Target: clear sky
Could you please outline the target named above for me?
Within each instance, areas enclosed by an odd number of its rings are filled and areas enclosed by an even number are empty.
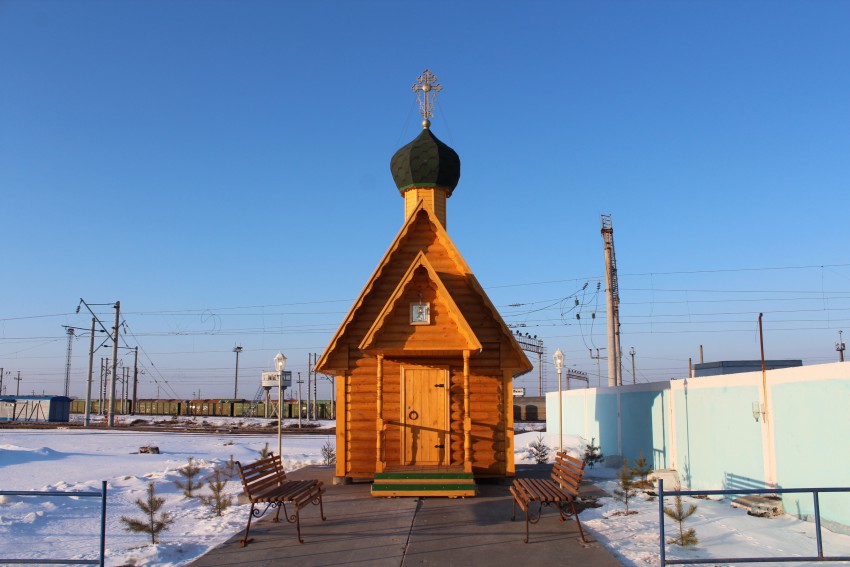
[[[306,375],[308,353],[321,353],[403,223],[403,202],[389,172],[389,159],[421,129],[412,84],[426,67],[443,84],[431,130],[462,157],[461,181],[448,203],[448,232],[508,323],[545,341],[547,386],[555,387],[550,353],[560,346],[568,364],[606,382],[606,366],[591,359],[587,350],[605,347],[604,264],[599,214],[612,213],[621,295],[622,350],[634,347],[638,381],[684,376],[703,344],[706,361],[759,358],[757,316],[764,312],[766,357],[803,359],[806,365],[837,360],[838,330],[850,329],[850,258],[847,253],[850,158],[850,3],[835,1],[652,2],[80,1],[0,0],[0,275],[0,366],[22,382],[3,381],[8,393],[62,393],[67,341],[63,325],[89,327],[88,312],[74,313],[80,297],[91,303],[121,302],[127,347],[141,346],[141,395],[220,397],[233,395],[235,344],[241,344],[239,396],[250,398],[278,349],[289,358],[288,368]],[[89,339],[80,336],[73,344],[71,394],[82,395]],[[535,372],[514,384],[537,390]],[[108,322],[115,311],[102,305],[97,311]],[[625,354],[625,381],[631,381],[630,358]]]

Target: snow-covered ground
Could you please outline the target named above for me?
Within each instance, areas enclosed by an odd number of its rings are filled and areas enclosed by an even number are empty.
[[[178,471],[193,456],[206,476],[229,460],[255,460],[266,444],[276,451],[276,434],[246,435],[151,432],[0,429],[0,490],[99,491],[101,480],[108,480],[107,565],[184,565],[243,529],[246,511],[243,506],[233,506],[217,517],[196,499],[186,499],[173,482],[182,478]],[[0,496],[0,558],[96,558],[98,553],[99,499]],[[765,555],[814,555],[815,551],[814,526],[787,516],[771,519],[755,518],[723,501],[687,500],[699,506],[687,525],[695,528],[700,542],[696,549],[684,550],[674,545],[667,545],[668,558],[700,558]],[[630,504],[637,514],[626,516],[616,514],[623,506],[614,499],[602,498],[602,507],[582,512],[582,523],[627,566],[658,565],[658,503],[641,496]],[[120,516],[141,517],[134,500],[145,497],[149,482],[153,482],[174,522],[153,546],[146,535],[125,532]],[[333,435],[287,433],[283,439],[284,466],[290,470],[309,464],[322,464],[321,446],[335,441]],[[850,555],[850,537],[823,530],[826,555]],[[516,435],[517,463],[533,462],[527,448],[541,433],[531,430]],[[615,470],[596,467],[588,472],[598,485],[610,493],[615,489]],[[235,418],[206,418],[209,429],[233,427]],[[564,445],[577,454],[584,443],[579,437],[567,436]],[[159,446],[160,454],[138,454],[140,446]],[[239,481],[228,482],[227,493],[235,495],[240,491]],[[549,447],[557,446],[557,437],[543,433]],[[668,535],[675,528],[668,519]]]

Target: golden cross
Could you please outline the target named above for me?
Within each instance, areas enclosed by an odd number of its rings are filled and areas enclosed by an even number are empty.
[[[412,89],[416,94],[420,109],[420,113],[424,119],[422,124],[425,129],[429,128],[430,122],[429,118],[433,115],[433,106],[436,99],[436,94],[442,90],[442,86],[436,82],[438,79],[430,70],[426,69],[418,78],[416,84],[412,85]]]

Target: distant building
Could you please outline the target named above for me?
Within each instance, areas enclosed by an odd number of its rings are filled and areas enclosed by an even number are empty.
[[[723,361],[704,363],[699,363],[694,365],[694,377],[700,377],[761,371],[761,360],[741,360],[739,361]],[[765,360],[765,369],[770,370],[802,366],[802,360]]]
[[[0,421],[43,422],[69,422],[71,399],[63,396],[0,396]]]

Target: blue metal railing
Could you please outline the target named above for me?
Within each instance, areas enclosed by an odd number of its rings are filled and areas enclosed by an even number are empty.
[[[679,564],[757,563],[778,562],[850,562],[850,556],[837,556],[825,557],[823,551],[818,493],[850,492],[850,487],[838,488],[787,488],[712,490],[693,490],[664,492],[663,479],[658,480],[659,494],[660,558],[660,566]],[[666,560],[664,517],[664,496],[724,495],[767,494],[792,494],[809,493],[813,494],[817,550],[817,556],[756,557],[736,558],[680,559]]]
[[[101,492],[75,492],[53,491],[0,491],[0,496],[14,496],[71,497],[90,498],[95,497],[101,499],[101,511],[99,559],[90,560],[62,559],[48,559],[44,558],[30,559],[16,559],[0,558],[0,564],[41,564],[80,565],[99,565],[103,567],[105,554],[106,509],[107,481],[102,481]]]

